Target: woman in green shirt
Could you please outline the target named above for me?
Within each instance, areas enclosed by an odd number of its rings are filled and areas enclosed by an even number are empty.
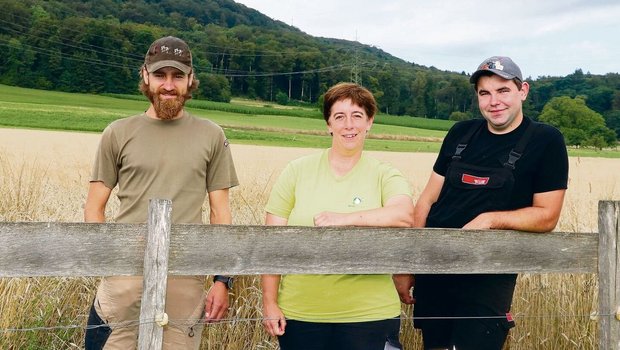
[[[365,155],[363,149],[365,138],[371,127],[377,110],[375,99],[369,91],[358,85],[350,83],[339,83],[325,93],[323,112],[332,140],[331,147],[319,153],[297,159],[288,164],[274,185],[266,209],[266,225],[327,226],[361,226],[410,227],[413,223],[413,205],[409,184],[400,172],[390,165]],[[358,275],[262,275],[264,327],[270,335],[278,336],[281,349],[346,349],[383,350],[387,336],[399,331],[400,300],[391,275]]]

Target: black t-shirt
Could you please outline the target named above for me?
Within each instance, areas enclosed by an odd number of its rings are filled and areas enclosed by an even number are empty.
[[[526,146],[521,157],[516,163],[514,172],[515,182],[510,201],[509,209],[516,209],[531,206],[534,194],[567,188],[568,176],[568,161],[566,148],[562,134],[554,127],[541,123]],[[507,160],[510,152],[521,138],[532,121],[528,118],[524,118],[523,122],[514,130],[506,134],[499,135],[491,133],[486,126],[482,126],[472,138],[462,153],[462,162],[478,166],[500,168]],[[438,174],[444,176],[457,147],[463,137],[474,125],[486,124],[486,120],[476,119],[457,123],[450,130],[445,138],[433,169]]]

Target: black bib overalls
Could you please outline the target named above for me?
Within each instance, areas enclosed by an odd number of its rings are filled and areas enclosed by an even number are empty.
[[[513,274],[468,274],[466,275],[416,275],[414,315],[414,326],[423,329],[425,347],[450,347],[457,345],[457,349],[501,349],[508,330],[515,325],[508,314],[517,277]],[[513,171],[525,147],[535,131],[538,123],[530,123],[522,137],[511,151],[502,167],[483,167],[470,164],[462,157],[462,153],[472,139],[486,127],[486,121],[475,125],[461,138],[446,172],[444,183],[437,202],[431,207],[425,227],[460,228],[482,213],[491,211],[510,210],[509,204],[515,181]],[[460,317],[482,317],[478,319],[456,319]],[[484,319],[485,316],[501,317]],[[437,317],[446,319],[427,319]]]

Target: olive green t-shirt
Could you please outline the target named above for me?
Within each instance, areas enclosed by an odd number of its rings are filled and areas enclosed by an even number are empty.
[[[328,150],[324,152],[303,157],[292,162],[285,168],[273,187],[266,209],[269,213],[288,220],[288,225],[305,226],[313,226],[313,217],[320,212],[327,211],[346,213],[383,207],[390,197],[403,194],[411,196],[410,186],[401,173],[390,165],[363,154],[361,158],[352,170],[344,176],[340,177],[333,174],[328,164]],[[332,322],[336,323],[374,321],[396,317],[400,314],[400,301],[390,275],[369,275],[365,274],[343,275],[331,274],[327,275],[282,275],[278,295],[278,304],[287,319],[311,322]]]
[[[101,181],[109,188],[119,187],[117,194],[121,204],[115,221],[123,223],[143,223],[147,221],[147,212],[150,199],[168,199],[172,201],[172,223],[202,223],[202,208],[207,192],[228,188],[239,185],[229,145],[222,128],[210,121],[192,116],[185,111],[181,118],[167,121],[154,119],[142,114],[114,121],[103,131],[92,172],[90,181]]]

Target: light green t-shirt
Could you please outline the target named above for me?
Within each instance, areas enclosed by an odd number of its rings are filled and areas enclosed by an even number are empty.
[[[101,181],[109,188],[119,187],[117,195],[120,200],[120,206],[116,221],[123,223],[143,223],[147,221],[148,204],[150,199],[168,199],[172,201],[172,223],[202,223],[202,208],[207,192],[228,188],[239,185],[229,145],[221,127],[206,119],[197,118],[184,111],[181,118],[167,121],[154,119],[142,114],[114,121],[103,132],[91,175],[90,181]]]
[[[313,226],[313,217],[320,212],[327,211],[346,213],[382,207],[390,197],[403,194],[411,196],[410,186],[401,173],[390,165],[364,155],[349,173],[341,177],[334,175],[328,164],[328,150],[321,153],[307,156],[293,161],[285,168],[275,184],[266,207],[267,212],[288,220],[288,225],[301,226]],[[390,275],[333,275],[282,275],[279,289],[278,303],[285,316],[289,319],[312,322],[332,322],[336,323],[373,321],[397,317],[400,313],[400,301]]]

